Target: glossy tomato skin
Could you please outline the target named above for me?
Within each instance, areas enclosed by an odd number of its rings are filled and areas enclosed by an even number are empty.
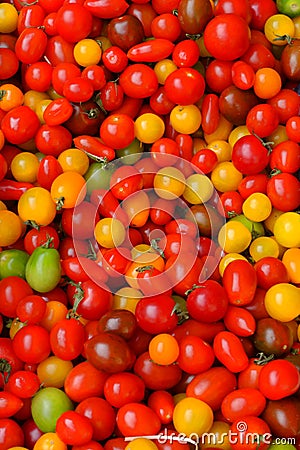
[[[50,341],[52,352],[57,356],[64,360],[70,360],[74,359],[80,355],[82,351],[84,342],[84,330],[83,326],[77,319],[73,318],[67,318],[61,320],[55,324],[50,333]]]
[[[42,327],[38,325],[28,325],[28,326],[21,328],[15,335],[12,341],[14,351],[19,358],[26,363],[33,364],[37,364],[42,361],[49,356],[51,350],[50,343],[50,338],[47,330]]]
[[[176,104],[183,105],[189,105],[195,103],[200,100],[204,93],[205,85],[205,81],[203,77],[199,72],[192,68],[186,67],[182,67],[169,74],[165,82],[165,90],[169,100]]]
[[[110,437],[113,433],[115,427],[116,421],[116,415],[115,411],[109,402],[105,399],[94,396],[95,397],[90,397],[80,402],[74,410],[83,416],[88,418],[91,423],[93,427],[93,439],[97,441],[102,441]]]
[[[294,396],[289,397],[280,400],[269,400],[263,413],[262,417],[269,425],[272,433],[277,436],[282,437],[295,437],[298,435],[299,425],[299,415],[298,413],[300,405],[300,402],[298,398]]]
[[[300,201],[300,183],[294,174],[286,173],[283,172],[273,176],[269,180],[267,186],[267,194],[271,201],[274,208],[278,209],[285,212],[292,211],[298,208]]]
[[[157,90],[158,86],[158,80],[154,70],[150,67],[140,63],[135,63],[127,66],[121,74],[119,80],[120,85],[127,96],[135,98],[145,98],[149,97]]]
[[[293,337],[288,326],[284,323],[270,317],[266,317],[257,320],[256,330],[253,339],[254,344],[257,350],[263,352],[267,355],[273,354],[277,356],[287,355],[290,351],[292,347],[293,343]]]
[[[224,367],[213,367],[208,370],[195,376],[188,385],[186,391],[187,396],[197,398],[205,402],[216,412],[220,407],[224,398],[236,388],[237,382],[236,375]]]
[[[254,268],[248,261],[244,260],[236,260],[231,263],[227,265],[225,269],[223,274],[222,281],[224,288],[228,296],[229,302],[230,304],[238,306],[249,304],[253,300],[255,293],[257,285],[257,277],[256,272]]]
[[[240,372],[245,369],[248,365],[249,359],[239,338],[233,333],[229,331],[221,331],[215,336],[213,344],[213,348],[216,356],[223,365],[229,370],[234,373]]]
[[[201,33],[204,29],[206,25],[213,16],[213,12],[212,7],[209,1],[205,0],[185,0],[179,2],[178,13],[178,18],[182,29],[185,33],[192,34],[196,34]]]
[[[37,115],[32,109],[24,105],[16,107],[6,113],[1,123],[1,128],[8,142],[16,145],[23,144],[33,138],[36,134],[40,127],[40,123]]]
[[[207,280],[206,282],[202,283],[188,294],[187,299],[187,309],[192,318],[207,323],[209,323],[217,321],[223,318],[226,312],[228,305],[228,298],[225,289],[217,282],[213,280]]]
[[[250,415],[256,416],[260,416],[264,410],[267,402],[265,397],[258,389],[248,388],[242,389],[237,389],[228,394],[222,401],[221,410],[225,418],[231,422],[233,422],[243,416]]]
[[[176,315],[173,311],[175,306],[175,303],[171,296],[165,295],[163,294],[158,296],[147,298],[143,298],[138,302],[135,313],[138,325],[145,331],[152,334],[156,334],[170,331],[175,328],[178,322],[178,319]]]
[[[119,429],[124,436],[129,436],[136,435],[140,436],[144,434],[149,435],[155,434],[159,431],[161,424],[159,419],[155,412],[149,407],[143,404],[137,403],[129,403],[118,409],[116,420]]]
[[[271,400],[279,400],[290,396],[299,390],[300,382],[300,375],[298,369],[289,361],[282,359],[278,359],[268,362],[263,368],[259,377],[259,389],[265,396],[267,398]]]
[[[56,432],[60,439],[64,442],[69,445],[84,445],[88,443],[92,438],[93,432],[93,427],[89,419],[75,411],[66,411],[61,414],[57,421],[56,426]]]
[[[3,450],[9,448],[16,446],[23,446],[24,442],[24,434],[20,425],[18,425],[16,421],[12,419],[8,418],[0,419],[0,429],[1,433],[0,446]]]

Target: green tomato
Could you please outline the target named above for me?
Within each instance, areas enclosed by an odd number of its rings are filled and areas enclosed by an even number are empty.
[[[29,258],[29,254],[23,250],[13,249],[8,249],[10,250],[5,250],[0,253],[0,280],[9,276],[17,276],[24,279],[25,277],[25,269]]]
[[[54,289],[58,284],[61,278],[61,265],[59,252],[53,248],[46,248],[41,246],[36,248],[30,256],[26,265],[25,272],[25,276],[26,280],[35,291],[43,293]]]
[[[65,393],[65,392],[57,388],[53,387],[42,388],[32,399],[31,408],[32,417],[35,423],[40,430],[45,433],[50,432],[54,432],[56,427],[56,423],[61,414],[67,411],[74,409],[74,405],[70,399]]]
[[[139,140],[135,138],[128,146],[122,149],[116,150],[116,155],[118,158],[122,158],[122,163],[125,165],[132,165],[136,163],[141,157],[143,153],[143,143],[139,141]]]
[[[252,238],[254,239],[258,237],[266,235],[265,234],[265,230],[261,222],[254,222],[250,220],[242,214],[235,216],[229,220],[238,221],[242,223],[242,224],[246,226],[251,233],[252,234]]]
[[[300,15],[300,0],[276,0],[276,5],[279,12],[279,13],[284,14],[292,18]]]
[[[84,176],[85,180],[86,178],[86,183],[87,195],[91,195],[94,190],[101,189],[109,189],[111,176],[115,169],[114,164],[110,163],[106,165],[105,163],[97,162],[93,162]]]
[[[287,443],[286,444],[282,443],[276,443],[275,441],[270,445],[269,449],[280,450],[296,450],[296,447],[294,445]],[[283,440],[284,442],[284,439]]]

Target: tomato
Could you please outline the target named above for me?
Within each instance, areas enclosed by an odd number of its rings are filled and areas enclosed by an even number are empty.
[[[121,166],[115,170],[111,177],[110,182],[110,189],[116,199],[122,200],[139,190],[143,188],[143,178],[139,171],[133,167]]]
[[[43,226],[38,229],[33,228],[28,231],[24,237],[24,247],[27,253],[30,254],[38,247],[46,244],[49,239],[51,240],[49,246],[57,249],[59,246],[59,237],[57,232],[55,228],[50,225],[46,226]]]
[[[222,281],[225,290],[228,296],[229,303],[236,305],[242,305],[249,304],[253,300],[257,284],[257,277],[256,272],[252,265],[248,261],[240,260],[235,260],[226,266],[223,274]]]
[[[88,36],[92,28],[92,15],[88,9],[84,7],[79,4],[66,4],[59,8],[56,20],[56,24],[57,30],[59,35],[64,38],[68,42],[77,42],[82,39]]]
[[[109,146],[116,149],[120,149],[125,147],[133,141],[134,137],[134,122],[132,118],[127,115],[123,114],[110,114],[102,123],[100,127],[100,136],[104,143]],[[122,87],[121,80],[120,80],[120,84]]]
[[[23,279],[17,276],[9,276],[0,281],[1,294],[0,295],[1,305],[0,310],[1,314],[7,317],[16,317],[16,310],[18,303],[24,296],[33,294],[32,290],[28,283]]]
[[[273,147],[270,159],[270,165],[271,169],[275,169],[279,170],[283,172],[294,173],[299,170],[300,164],[299,149],[299,145],[295,142],[291,140],[287,140],[278,144]]]
[[[230,393],[223,399],[221,407],[221,411],[225,418],[231,422],[233,422],[241,417],[246,416],[260,416],[264,410],[266,405],[266,400],[263,394],[259,390],[251,388],[240,388]]]
[[[58,284],[61,278],[61,273],[60,256],[56,248],[36,247],[30,256],[26,266],[25,275],[28,283],[36,292],[47,292],[55,288]]]
[[[262,418],[267,421],[271,429],[272,433],[282,437],[292,437],[297,435],[298,423],[297,412],[299,405],[299,400],[294,395],[288,398],[284,398],[280,400],[270,400],[267,405],[262,415]],[[279,418],[280,417],[284,418],[284,421],[280,421]],[[281,445],[279,448],[283,448]],[[287,448],[289,447],[285,445]]]
[[[29,324],[36,324],[40,322],[44,316],[46,309],[46,302],[41,296],[37,295],[30,295],[22,298],[19,302],[17,306],[16,313],[17,311],[17,316],[21,322],[25,322]]]
[[[21,427],[17,422],[12,419],[8,418],[2,418],[0,421],[0,429],[1,433],[0,446],[1,450],[5,450],[5,449],[14,447],[15,446],[19,446],[21,447],[24,443],[24,434]]]
[[[108,378],[109,374],[95,368],[90,362],[86,361],[82,361],[73,367],[68,373],[65,379],[64,384],[64,389],[68,397],[74,402],[79,403],[86,399],[93,397],[100,397],[103,395],[105,382]]]
[[[153,69],[148,66],[140,63],[135,63],[126,67],[119,77],[119,82],[125,94],[130,97],[137,98],[145,98],[149,97],[157,90],[158,86],[158,80],[156,75]]]
[[[46,49],[47,45],[47,36],[44,31],[40,28],[29,27],[24,29],[19,35],[16,41],[15,48],[16,55],[20,61],[26,64],[30,64],[38,62],[42,57]]]
[[[205,82],[203,76],[199,72],[194,69],[189,67],[185,68],[185,67],[177,69],[168,76],[166,80],[164,85],[166,93],[168,97],[173,103],[181,105],[190,105],[200,100],[204,93],[205,86]]]
[[[289,38],[293,38],[295,30],[294,24],[291,18],[283,14],[274,14],[269,17],[266,21],[264,25],[264,32],[268,40],[272,43],[279,46],[284,46],[287,42]]]
[[[8,276],[17,276],[25,279],[25,268],[29,257],[28,253],[27,253],[22,250],[14,249],[6,250],[1,252],[0,257],[0,279],[6,278]]]
[[[246,368],[249,362],[248,356],[247,355],[239,338],[233,333],[229,331],[221,331],[215,336],[213,344],[213,348],[217,359],[228,369],[234,373],[240,372]]]
[[[14,108],[7,112],[3,119],[1,123],[1,128],[7,141],[13,144],[23,144],[33,138],[36,134],[40,126],[39,120],[35,112],[31,110],[28,106],[21,105]]]
[[[133,367],[134,373],[138,376],[144,381],[146,388],[153,390],[163,389],[164,390],[172,388],[178,384],[182,376],[182,372],[180,368],[175,364],[168,366],[164,366],[155,364],[151,359],[149,355],[149,352],[145,351],[138,356]]]
[[[164,294],[150,298],[144,298],[139,301],[136,308],[135,312],[138,324],[143,330],[153,334],[161,333],[171,331],[177,324],[178,320],[174,311],[175,303],[171,296]]]
[[[271,256],[270,257],[266,256],[257,261],[254,266],[257,274],[257,285],[264,289],[268,289],[272,286],[279,283],[288,283],[289,281],[288,271],[283,262],[276,258]]]
[[[200,321],[209,323],[217,321],[223,318],[226,312],[228,305],[228,298],[225,289],[217,282],[213,280],[208,280],[196,286],[187,296],[187,309],[192,318]]]
[[[83,325],[76,319],[71,317],[58,321],[53,327],[50,332],[50,343],[51,349],[54,355],[64,360],[72,360],[79,356],[83,349],[85,335]]]
[[[135,402],[139,402],[143,400],[145,393],[145,385],[142,379],[141,379],[136,375],[132,373],[128,372],[120,372],[122,373],[111,374],[107,379],[104,386],[104,395],[106,399],[110,404],[116,408],[120,408],[120,407],[129,403]],[[116,389],[118,389],[118,394],[116,394]]]
[[[300,380],[300,376],[297,368],[289,361],[280,359],[268,362],[262,369],[259,378],[259,389],[267,399],[274,400],[279,400],[289,396],[296,392],[299,388]],[[285,383],[281,383],[283,379]]]
[[[224,317],[224,323],[227,329],[232,332],[239,336],[252,336],[255,332],[256,326],[256,322],[254,317],[250,312],[243,308],[235,306],[230,305],[228,308],[226,313]]]
[[[277,356],[286,355],[290,351],[293,344],[293,338],[291,334],[290,330],[286,324],[276,319],[269,317],[265,317],[257,320],[257,325],[255,333],[253,337],[253,341],[255,346],[258,350],[263,352],[268,355],[273,354]]]
[[[132,402],[120,407],[117,413],[116,420],[117,425],[122,435],[127,436],[134,436],[151,435],[155,434],[159,431],[161,424],[159,419],[155,412],[149,407],[143,404],[137,403]]]
[[[184,371],[191,374],[196,374],[204,372],[208,370],[213,364],[215,358],[212,347],[206,342],[198,336],[189,336],[187,335],[180,340],[179,345],[179,356],[177,360],[179,367]]]
[[[204,42],[207,49],[214,58],[231,61],[240,57],[245,53],[248,48],[250,43],[249,34],[249,29],[245,20],[241,17],[231,13],[232,14],[221,14],[216,16],[211,20],[209,22],[205,28],[204,33]],[[219,51],[221,47],[223,51]]]
[[[258,444],[262,449],[267,449],[271,442],[271,436],[270,429],[268,425],[265,421],[258,417],[250,415],[251,416],[243,416],[238,419],[234,421],[230,427],[230,431],[232,432],[235,437],[234,441],[231,445],[234,450],[242,450],[245,446],[245,441],[248,449],[249,447],[252,450],[256,449]]]
[[[271,105],[275,108],[277,112],[279,117],[280,123],[286,124],[289,118],[294,116],[298,114],[299,108],[299,97],[295,91],[288,89],[282,88],[278,94],[267,100],[267,103]]]
[[[257,137],[251,135],[242,137],[234,144],[232,152],[232,160],[234,165],[238,170],[244,174],[248,175],[252,175],[257,174],[263,170],[267,166],[269,159],[268,152],[266,148]]]
[[[93,427],[93,439],[97,441],[101,441],[110,437],[113,433],[115,426],[116,418],[116,414],[112,406],[105,399],[101,398],[94,396],[96,397],[90,397],[80,402],[74,410],[82,416],[88,418]]]
[[[82,445],[86,444],[91,440],[93,433],[93,427],[89,419],[75,411],[64,411],[60,416],[57,421],[56,426],[56,432],[60,439],[64,442],[69,445]]]
[[[299,284],[299,263],[298,261],[299,249],[295,248],[296,249],[287,249],[284,253],[282,258],[282,262],[284,265],[288,275],[289,280],[293,283],[298,284]],[[281,281],[283,281],[282,278]]]
[[[128,63],[128,58],[125,52],[120,48],[116,46],[111,46],[103,52],[102,57],[102,61],[105,67],[109,70],[114,73],[121,73],[126,67]]]
[[[37,369],[37,374],[40,381],[44,387],[50,387],[63,388],[65,380],[68,374],[73,368],[73,364],[69,361],[65,361],[61,359],[54,355],[52,355],[45,359],[45,360],[38,364]]]
[[[3,391],[0,395],[1,401],[0,414],[0,418],[2,419],[10,417],[17,413],[21,408],[22,408],[23,404],[22,400],[17,396],[14,394],[10,392]]]
[[[65,127],[61,125],[51,126],[44,124],[40,126],[38,131],[35,136],[35,143],[38,150],[42,153],[46,155],[58,156],[62,151],[71,147],[72,145],[72,136],[69,130]]]
[[[40,381],[37,375],[33,372],[25,370],[20,370],[22,371],[17,371],[11,375],[8,381],[5,386],[5,390],[17,396],[22,399],[29,398],[35,395],[35,393],[39,390],[40,386]]]
[[[42,326],[38,325],[30,325],[21,328],[15,335],[12,341],[14,351],[18,357],[23,361],[30,364],[37,364],[49,356],[50,352],[50,341],[48,332]]]
[[[12,49],[8,48],[0,48],[0,54],[1,72],[0,79],[2,80],[6,80],[15,75],[17,72],[19,68],[19,61],[15,53]]]
[[[183,2],[179,2],[178,9],[178,18],[182,29],[185,33],[192,34],[197,34],[202,32],[209,21],[212,18],[213,14],[212,6],[210,2],[206,0],[196,0],[191,3],[185,0]]]
[[[299,206],[300,200],[300,195],[299,182],[296,177],[292,174],[285,172],[273,175],[269,180],[267,186],[267,194],[275,208],[285,212],[291,211],[295,209]]]
[[[151,29],[152,35],[156,38],[163,38],[168,39],[174,42],[179,38],[181,31],[180,23],[178,18],[174,15],[170,13],[164,13],[158,15],[152,20],[151,25]]]
[[[34,421],[38,427],[43,433],[54,432],[55,430],[57,420],[63,412],[73,409],[73,404],[67,395],[61,390],[57,388],[53,387],[45,387],[38,391],[35,395],[32,401],[31,407],[32,417]]]
[[[33,449],[38,450],[51,450],[51,448],[54,444],[56,449],[59,450],[66,450],[67,448],[66,444],[61,440],[55,432],[47,432],[38,437],[39,438],[35,441]]]

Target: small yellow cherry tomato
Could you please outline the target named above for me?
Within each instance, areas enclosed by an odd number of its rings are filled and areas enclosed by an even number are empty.
[[[59,437],[55,432],[46,432],[40,437],[38,439],[35,444],[33,448],[33,450],[67,450],[67,446]]]
[[[229,433],[230,425],[222,421],[214,421],[214,422],[207,435],[205,435],[201,441],[201,448],[208,448],[213,449],[213,448],[225,450],[232,450],[230,442],[230,431]]]
[[[253,259],[255,262],[265,257],[273,257],[278,258],[279,254],[279,247],[277,241],[271,238],[273,237],[266,236],[262,236],[257,238],[252,241],[249,247],[249,251],[250,255]]]
[[[86,153],[79,149],[75,148],[71,148],[65,150],[60,153],[58,157],[58,161],[62,168],[63,172],[73,171],[78,173],[83,176],[87,171],[89,167],[89,159]]]
[[[116,292],[113,297],[113,302],[112,309],[125,309],[135,313],[136,306],[139,301],[143,296],[142,292],[136,288],[130,287],[123,287],[116,291]]]
[[[14,244],[21,236],[22,232],[22,227],[20,219],[18,215],[11,211],[7,210],[0,210],[0,246],[3,247]]]
[[[50,194],[53,200],[57,205],[57,209],[66,208],[72,208],[74,207],[83,201],[86,195],[86,182],[84,178],[80,173],[73,171],[64,172],[56,177],[51,186]]]
[[[241,253],[247,249],[250,244],[252,237],[251,233],[247,227],[238,221],[229,221],[222,226],[218,234],[218,239],[219,245],[223,248],[226,253]]]
[[[171,110],[170,115],[170,122],[175,131],[179,133],[188,134],[192,134],[196,132],[199,128],[202,120],[202,116],[200,110],[196,105],[192,104],[193,105],[184,105],[186,106],[177,105]]]
[[[167,200],[172,200],[182,195],[185,189],[186,185],[185,178],[183,174],[180,170],[176,168],[171,166],[166,167],[162,168],[155,174],[153,183],[155,192],[158,196]]]
[[[237,170],[231,161],[225,161],[217,164],[211,173],[211,180],[214,186],[218,191],[223,192],[232,191],[237,189],[243,177],[242,173]]]
[[[24,99],[23,103],[24,105],[29,107],[33,110],[36,111],[37,106],[40,101],[50,98],[48,94],[45,92],[41,92],[33,90],[27,90],[24,95]]]
[[[153,113],[144,113],[137,117],[134,124],[135,136],[140,142],[147,144],[152,144],[163,136],[165,129],[165,125],[163,120],[157,115]]]
[[[224,140],[215,140],[207,144],[207,148],[211,149],[216,155],[218,159],[218,162],[230,161],[231,159],[232,151],[232,147],[230,143]]]
[[[195,435],[201,435],[206,432],[208,432],[211,427],[213,423],[213,412],[211,408],[208,404],[201,400],[196,398],[190,397],[186,397],[177,403],[174,409],[173,416],[173,420],[174,426],[177,432],[183,433],[188,437]]]
[[[146,438],[136,438],[134,439],[126,445],[125,450],[158,450],[158,448],[156,444],[152,441]]]
[[[44,112],[47,107],[52,101],[50,98],[46,98],[41,100],[37,103],[35,111],[42,125],[46,123],[44,119]]]
[[[12,33],[17,29],[18,23],[18,12],[16,8],[12,4],[8,3],[0,3],[0,33],[4,33],[7,34]]]
[[[89,38],[85,38],[87,39],[82,39],[75,44],[73,51],[74,59],[80,66],[87,67],[91,65],[96,65],[100,62],[102,54],[102,50],[100,45],[96,40]]]
[[[300,248],[288,248],[284,253],[282,257],[282,261],[286,268],[291,282],[295,284],[300,284]]]
[[[228,138],[228,140],[229,144],[233,147],[236,142],[242,137],[251,134],[249,130],[246,125],[242,125],[235,127],[231,132]]]
[[[290,39],[294,37],[295,31],[295,26],[293,20],[285,14],[274,14],[267,19],[264,25],[264,33],[269,42],[277,46],[284,46],[288,43]]]
[[[212,197],[214,190],[213,185],[211,181],[207,176],[200,174],[191,174],[186,180],[186,186],[184,191],[182,195],[185,200],[191,204],[201,204],[206,202]]]
[[[277,209],[273,207],[271,213],[268,217],[264,222],[264,225],[266,229],[272,233],[273,233],[274,227],[274,225],[278,217],[284,213],[284,212]]]
[[[21,152],[14,157],[11,163],[11,171],[13,176],[17,181],[24,182],[34,183],[37,179],[37,174],[39,166],[39,161],[35,154],[28,152]]]
[[[154,67],[154,71],[157,77],[159,84],[164,85],[166,79],[170,74],[176,70],[177,70],[177,66],[176,65],[172,60],[168,59],[164,59],[157,62]]]
[[[7,207],[4,202],[0,201],[0,211],[5,210],[7,210]]]
[[[269,198],[266,194],[260,192],[256,192],[251,194],[245,199],[242,206],[242,210],[245,216],[250,220],[256,222],[261,222],[267,219],[271,213],[272,209],[272,204]]]
[[[282,322],[288,322],[293,320],[299,316],[300,312],[300,288],[299,288],[292,284],[286,283],[279,283],[272,286],[267,290],[264,301],[265,307],[270,317],[271,317]]]
[[[56,215],[56,206],[53,200],[49,191],[41,187],[33,187],[24,192],[20,198],[18,202],[18,213],[20,217],[24,222],[28,221],[32,221],[41,226],[45,225],[49,225],[54,219]]]
[[[275,222],[273,232],[276,239],[279,244],[285,247],[289,248],[296,247],[300,247],[300,232],[299,234],[300,226],[300,215],[296,212],[286,212],[279,216]]]
[[[126,231],[124,226],[121,221],[115,218],[103,218],[98,221],[95,227],[94,232],[95,238],[99,244],[101,246],[105,248],[112,248],[120,246],[123,242],[126,236]]]

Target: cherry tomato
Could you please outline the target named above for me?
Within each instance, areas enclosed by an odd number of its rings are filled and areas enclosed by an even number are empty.
[[[50,332],[50,341],[51,349],[54,355],[64,360],[72,360],[79,356],[83,350],[84,338],[84,330],[83,326],[77,319],[73,318],[67,318],[61,320],[54,325]],[[64,336],[63,340],[62,340],[61,336]],[[74,338],[76,335],[76,341]]]
[[[115,411],[111,405],[108,401],[102,398],[96,397],[89,397],[78,404],[75,410],[78,413],[82,416],[87,418],[92,425],[93,429],[93,440],[98,441],[102,441],[112,436],[115,427],[116,419],[116,415]],[[88,443],[83,447],[90,449],[90,443]]]
[[[108,378],[109,374],[95,368],[92,364],[87,361],[82,361],[73,367],[68,373],[65,379],[64,384],[64,388],[67,395],[73,402],[79,403],[87,399],[94,397],[99,397],[103,396],[105,382]]]
[[[256,272],[253,266],[246,260],[235,260],[228,264],[225,268],[222,279],[222,283],[228,297],[229,303],[238,306],[249,304],[253,300],[257,284],[257,277]]]
[[[300,376],[296,367],[290,361],[280,359],[268,362],[262,369],[259,378],[259,388],[265,397],[272,400],[278,400],[290,396],[298,390],[300,382]],[[283,384],[281,380],[285,380]]]
[[[192,68],[188,67],[183,67],[177,69],[168,76],[164,84],[166,93],[168,97],[173,103],[181,105],[190,105],[200,100],[204,93],[205,86],[205,82],[203,76],[199,72]]]
[[[104,395],[106,399],[110,404],[116,408],[120,408],[128,403],[139,402],[143,400],[145,393],[145,385],[142,379],[137,376],[136,374],[128,372],[120,372],[122,373],[111,374],[107,379],[104,386]],[[116,393],[116,389],[118,390],[118,394]]]
[[[149,435],[155,434],[159,431],[161,424],[159,419],[155,412],[149,407],[145,405],[140,403],[136,403],[132,402],[125,405],[119,408],[116,419],[117,425],[121,432],[124,436],[128,436],[135,435],[140,436],[144,434]],[[133,420],[130,418],[133,417]]]
[[[143,64],[139,63],[135,63],[126,67],[119,77],[119,82],[125,94],[130,97],[139,98],[145,98],[149,97],[157,90],[158,86],[158,80],[156,75],[153,69]]]
[[[23,361],[27,363],[33,364],[37,364],[49,356],[51,350],[50,346],[50,342],[49,333],[42,326],[38,325],[28,325],[28,326],[21,328],[15,335],[12,341],[14,350],[17,356]]]
[[[229,331],[221,331],[215,336],[213,344],[213,348],[217,359],[229,370],[234,373],[240,372],[245,369],[248,365],[249,361],[248,357],[239,338],[233,333]]]
[[[248,135],[240,138],[234,145],[232,151],[232,161],[235,167],[242,173],[246,175],[252,175],[257,174],[263,170],[267,165],[269,161],[269,158],[267,149],[261,142],[258,138],[252,135]]]
[[[59,438],[65,443],[69,445],[83,445],[88,443],[91,439],[93,435],[93,427],[89,419],[75,411],[67,411],[62,413],[58,419],[56,425],[56,432]]]
[[[200,321],[209,323],[217,321],[223,318],[226,312],[228,305],[228,297],[224,288],[217,282],[213,280],[208,280],[203,283],[201,283],[187,295],[187,309],[192,318]]]

